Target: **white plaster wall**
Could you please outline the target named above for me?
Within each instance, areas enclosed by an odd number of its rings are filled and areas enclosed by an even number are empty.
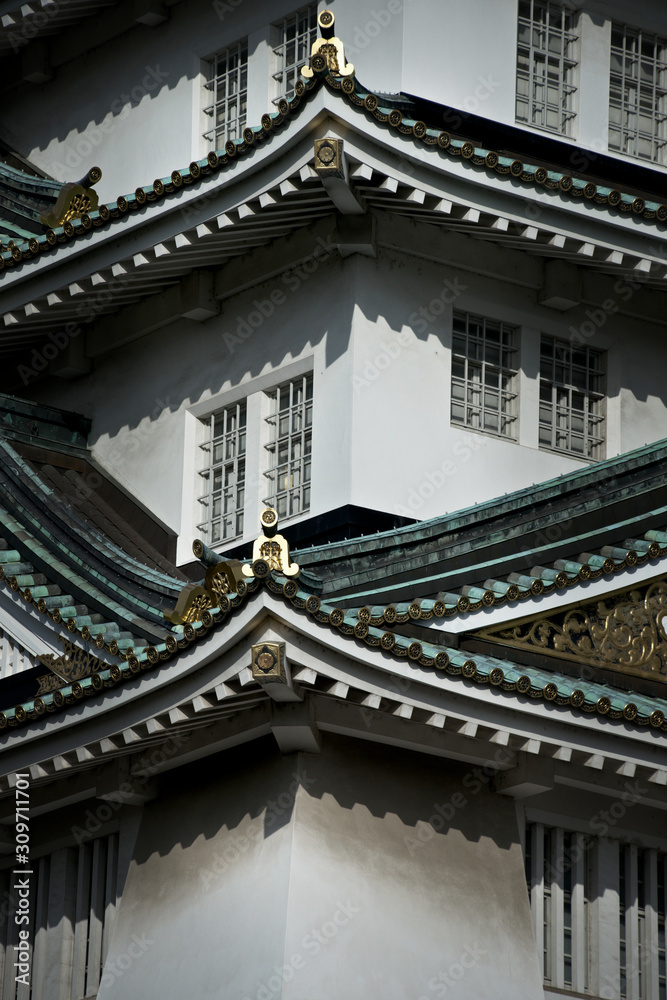
[[[397,93],[405,89],[403,65],[404,19],[410,6],[418,3],[425,7],[431,6],[429,0],[345,0],[332,0],[326,7],[332,10],[336,19],[336,33],[344,43],[347,61],[354,65],[356,74],[363,87],[383,93]]]
[[[377,997],[389,1000],[446,995],[454,1000],[524,1000],[542,997],[514,804],[494,794],[465,766],[368,744],[360,745],[328,738],[321,758],[301,756],[313,785],[299,790],[296,806],[285,947],[285,964],[300,955],[304,963],[283,986],[283,1000]]]
[[[331,1000],[338,997],[391,1000],[442,995],[443,975],[451,974],[448,997],[487,1000],[542,1000],[541,980],[532,928],[514,803],[489,791],[488,780],[464,765],[388,748],[325,737],[323,756],[301,753],[280,757],[269,738],[170,775],[159,799],[146,805],[109,948],[98,999],[195,997],[199,1000]],[[148,944],[136,955],[136,938]]]
[[[464,4],[454,0],[406,0],[403,58],[403,86],[405,91],[467,113],[513,124],[517,26],[517,3],[512,0],[469,0]],[[460,120],[448,119],[441,127],[455,131],[465,127]]]
[[[38,86],[23,83],[2,106],[2,123],[19,151],[57,180],[78,180],[94,163],[102,167],[103,177],[97,188],[101,202],[111,201],[187,165],[194,158],[201,158],[209,150],[201,135],[213,121],[199,112],[210,99],[210,92],[202,90],[201,60],[248,36],[250,65],[248,103],[248,124],[258,124],[262,113],[271,110],[274,83],[270,75],[274,69],[267,54],[268,25],[295,10],[290,0],[255,0],[251,3],[213,5],[209,0],[188,0],[172,7],[169,20],[154,28],[141,25],[57,69],[54,81]]]
[[[401,257],[383,255],[378,263],[358,258],[360,292],[355,313],[354,344],[352,489],[355,503],[423,519],[454,511],[582,467],[585,461],[539,449],[537,427],[539,416],[539,346],[541,332],[569,342],[579,333],[588,346],[608,353],[607,458],[667,435],[667,393],[658,383],[667,352],[659,329],[621,315],[601,313],[604,319],[598,330],[590,319],[591,307],[582,306],[563,314],[537,304],[534,292],[488,278]],[[451,312],[453,308],[517,325],[521,330],[519,362],[520,415],[516,442],[450,425],[450,386]],[[657,353],[663,363],[646,362]],[[425,320],[422,308],[433,320]]]
[[[102,167],[103,177],[98,188],[101,199],[107,202],[184,166],[208,152],[201,134],[211,123],[200,112],[208,97],[202,91],[201,60],[247,36],[249,43],[248,123],[256,125],[275,95],[273,58],[269,43],[269,25],[295,10],[294,0],[263,0],[234,4],[189,0],[172,8],[169,20],[154,29],[140,25],[57,69],[55,79],[44,85],[21,84],[2,105],[2,125],[18,150],[58,180],[78,180],[94,162]],[[465,112],[514,125],[517,0],[511,0],[373,0],[331,0],[338,32],[362,84],[379,92],[410,92],[464,112],[443,123],[443,127],[465,131]],[[629,23],[667,36],[667,9],[648,0],[634,3],[631,14],[622,0],[604,3],[592,1],[581,16],[581,59],[577,121],[572,145],[605,152],[611,20]],[[573,151],[573,168],[584,169],[582,156]]]
[[[351,384],[349,347],[354,286],[345,279],[355,269],[335,256],[326,259],[312,275],[290,272],[224,302],[221,314],[203,324],[181,320],[96,361],[92,375],[68,384],[52,380],[40,390],[44,398],[55,399],[62,406],[94,416],[91,436],[95,457],[155,515],[180,534],[178,561],[190,560],[196,521],[202,516],[195,501],[183,508],[184,495],[192,501],[198,488],[196,470],[199,457],[188,421],[190,410],[210,412],[259,388],[268,389],[293,376],[292,365],[302,363],[299,372],[313,370],[315,404],[311,515],[351,503],[350,470],[351,415],[349,405]],[[282,302],[246,339],[247,319],[258,317],[258,304],[268,311],[271,293],[281,292]],[[247,494],[265,495],[264,467],[247,467]],[[258,519],[246,517],[245,538],[255,538],[258,530]],[[194,483],[190,493],[182,484]]]
[[[378,259],[330,256],[309,278],[289,273],[225,301],[221,315],[202,324],[181,320],[96,361],[91,376],[66,384],[55,379],[34,389],[41,400],[93,416],[92,442],[97,459],[158,518],[180,534],[179,561],[188,561],[200,509],[196,503],[198,451],[192,421],[227,404],[312,370],[314,374],[313,470],[310,517],[349,504],[425,519],[463,508],[586,466],[584,461],[538,448],[540,333],[606,351],[607,372],[606,457],[667,437],[667,396],[662,375],[667,365],[667,346],[661,329],[626,315],[585,305],[563,313],[536,304],[536,292],[497,280],[382,251]],[[451,320],[453,308],[516,325],[520,333],[518,358],[519,417],[516,442],[450,424]],[[263,450],[258,438],[254,461],[247,460],[245,540],[256,537],[258,510],[265,491]],[[283,300],[249,337],[239,336],[248,319],[279,290]],[[630,308],[627,289],[613,300],[621,308]]]
[[[296,790],[293,761],[275,758],[249,773],[248,764],[258,751],[251,749],[241,759],[226,757],[226,772],[216,772],[210,759],[190,773],[185,786],[182,777],[169,781],[175,791],[146,807],[119,908],[98,995],[99,1000],[115,1000],[190,997],[200,1000],[230,1000],[255,995],[255,982],[267,977],[282,961],[286,918],[285,907],[292,850],[289,804]],[[277,813],[274,800],[283,794],[288,804]]]

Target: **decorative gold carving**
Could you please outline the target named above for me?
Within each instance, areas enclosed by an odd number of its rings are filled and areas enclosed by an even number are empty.
[[[193,584],[187,584],[181,591],[177,600],[176,607],[163,612],[165,618],[173,624],[178,625],[199,621],[204,612],[214,604],[212,597],[204,586]]]
[[[262,513],[260,520],[262,525],[270,535],[262,534],[255,541],[253,545],[252,565],[245,564],[242,568],[243,576],[247,578],[257,577],[262,578],[267,576],[270,571],[277,571],[288,577],[297,577],[300,572],[299,565],[291,562],[288,543],[282,534],[274,534],[278,521],[277,512],[271,508],[266,508]]]
[[[225,602],[220,599],[231,593],[237,593],[240,581],[245,589],[245,584],[242,579],[242,564],[237,560],[229,560],[224,562],[220,562],[214,566],[207,569],[205,580],[205,587],[211,599],[212,606],[225,606]]]
[[[80,182],[64,184],[60,190],[55,205],[51,211],[41,215],[41,222],[53,229],[78,219],[96,210],[98,206],[98,196],[91,186],[103,176],[99,167],[93,167]]]
[[[490,641],[517,648],[533,648],[546,655],[647,678],[667,681],[667,579],[659,579],[621,592],[583,603],[564,612],[538,616],[499,627],[482,629],[474,634]]]
[[[285,643],[264,642],[252,645],[252,672],[253,678],[261,682],[271,681],[281,683],[287,683],[285,667]]]
[[[322,36],[314,41],[311,48],[310,65],[302,68],[301,73],[307,79],[312,79],[315,73],[321,73],[327,70],[331,75],[339,77],[350,77],[354,75],[354,66],[346,61],[343,42],[333,34],[334,28],[334,16],[330,10],[324,10],[318,16],[318,22]]]
[[[240,597],[244,596],[247,590],[245,577],[254,575],[250,568],[233,559],[220,562],[207,568],[204,584],[188,584],[180,591],[175,608],[166,609],[163,613],[166,620],[175,625],[191,626],[196,622],[203,622],[207,628],[213,623],[209,608],[220,608],[226,612],[230,608],[229,594],[236,594]],[[289,566],[289,553],[286,541],[280,536],[276,536],[279,551],[271,557],[279,569],[284,563]],[[193,545],[194,554],[205,552],[205,546],[197,539]],[[264,564],[266,556],[258,556],[254,549],[254,558],[259,560]],[[187,627],[184,634],[186,640],[189,636]],[[274,515],[277,523],[277,514],[273,511],[269,512]],[[279,545],[282,541],[284,548]]]
[[[63,637],[58,635],[58,641],[63,647],[64,652],[59,656],[52,654],[42,654],[37,657],[38,661],[52,672],[37,678],[39,685],[37,693],[39,695],[56,690],[107,668],[108,665]]]
[[[321,177],[333,177],[344,178],[343,149],[343,140],[329,137],[314,140],[314,168]]]

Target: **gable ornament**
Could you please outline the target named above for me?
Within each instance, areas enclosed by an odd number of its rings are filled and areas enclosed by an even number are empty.
[[[354,75],[354,66],[346,61],[343,42],[338,38],[334,36],[334,14],[329,10],[324,10],[318,16],[318,23],[321,33],[321,37],[315,40],[312,45],[309,65],[302,68],[302,76],[308,80],[312,79],[316,74],[320,74],[328,70],[331,75],[339,77],[350,77]]]

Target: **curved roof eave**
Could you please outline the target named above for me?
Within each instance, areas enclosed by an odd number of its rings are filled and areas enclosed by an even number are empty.
[[[255,159],[258,147],[286,125],[308,102],[310,94],[326,82],[329,93],[346,100],[339,112],[358,133],[365,133],[408,159],[424,162],[436,156],[441,158],[440,165],[448,168],[454,160],[472,170],[476,181],[496,189],[509,185],[514,195],[538,204],[543,210],[587,208],[580,214],[584,223],[591,221],[592,210],[595,222],[613,220],[615,229],[634,231],[633,226],[643,221],[642,235],[661,232],[667,220],[667,205],[600,185],[588,180],[528,163],[478,147],[468,140],[452,138],[449,133],[429,128],[423,123],[404,118],[398,109],[383,108],[377,96],[363,89],[353,77],[344,78],[342,82],[325,72],[315,76],[306,85],[299,80],[295,97],[290,101],[282,100],[278,111],[264,114],[259,125],[245,128],[243,138],[228,141],[225,148],[149,184],[123,195],[92,213],[13,247],[11,251],[0,254],[0,271],[37,260],[41,254],[58,251],[92,230],[110,226],[133,211],[149,209],[153,203],[166,199],[165,204],[185,186],[198,185],[214,174],[225,173],[238,158],[250,155],[249,172],[259,166]],[[372,133],[366,128],[369,117],[375,119],[376,129]],[[540,189],[541,197],[536,200],[533,194]],[[325,105],[335,113],[331,100]],[[524,210],[527,223],[532,220]]]
[[[33,698],[0,714],[1,741],[10,746],[15,734],[20,740],[38,738],[39,734],[104,717],[104,726],[111,725],[113,717],[126,728],[147,714],[168,710],[178,695],[173,685],[185,684],[190,697],[198,693],[199,671],[236,646],[268,613],[296,632],[309,635],[325,648],[342,653],[352,665],[349,684],[360,670],[371,669],[386,677],[396,676],[456,699],[491,700],[490,704],[516,714],[551,718],[582,725],[588,731],[607,731],[610,726],[618,737],[629,730],[642,740],[666,732],[667,700],[634,693],[594,681],[580,682],[553,670],[535,666],[522,666],[484,654],[473,654],[439,643],[427,642],[380,629],[324,603],[279,574],[272,574],[263,581],[255,579],[242,595],[232,595],[221,607],[211,608],[205,620],[172,627],[172,633],[181,637],[173,649],[165,648],[163,658],[154,646],[122,657],[119,665],[100,664],[100,670],[41,697]],[[244,670],[241,661],[234,668]]]

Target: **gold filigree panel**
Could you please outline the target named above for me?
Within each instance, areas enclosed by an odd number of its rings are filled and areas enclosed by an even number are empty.
[[[52,672],[37,678],[39,685],[37,693],[39,695],[55,690],[105,669],[107,665],[94,656],[63,637],[59,636],[57,640],[59,644],[63,646],[64,652],[59,656],[52,654],[41,654],[37,658],[40,663]]]
[[[543,654],[647,678],[667,681],[667,579],[659,579],[595,600],[585,602],[564,612],[538,616],[497,627],[483,629],[473,634],[487,640],[520,649],[533,649]]]

